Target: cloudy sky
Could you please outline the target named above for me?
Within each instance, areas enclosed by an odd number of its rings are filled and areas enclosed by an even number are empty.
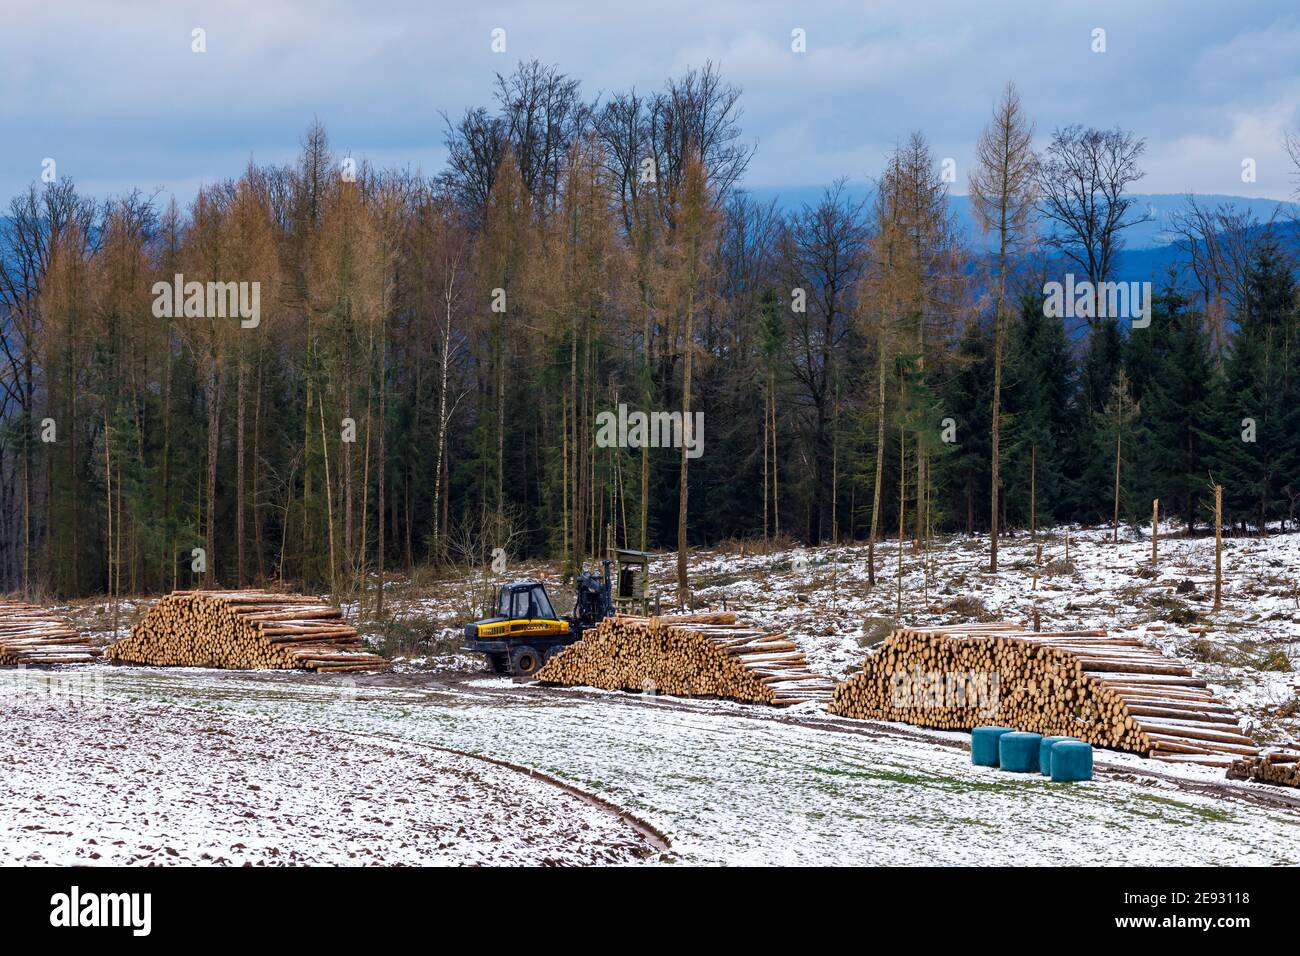
[[[39,177],[44,158],[55,158],[58,172],[100,197],[137,185],[191,199],[198,185],[237,174],[249,159],[278,163],[294,157],[302,131],[315,115],[327,124],[334,148],[377,163],[435,171],[442,165],[443,114],[489,101],[493,74],[535,57],[579,78],[589,99],[615,90],[658,88],[668,76],[713,59],[727,79],[743,88],[744,134],[759,145],[747,180],[754,186],[815,185],[843,175],[859,181],[879,173],[885,151],[914,128],[924,131],[939,156],[957,159],[960,193],[975,139],[1005,81],[1015,79],[1044,139],[1055,126],[1074,123],[1131,128],[1150,141],[1141,192],[1200,192],[1276,198],[1293,197],[1298,185],[1281,144],[1284,131],[1300,129],[1300,5],[1294,0],[1235,2],[960,2],[948,0],[791,4],[752,0],[488,3],[227,0],[216,2],[106,0],[0,0],[0,202]],[[207,53],[191,53],[191,30],[206,30]],[[806,30],[807,53],[791,52],[791,30]],[[506,53],[490,50],[493,28],[506,30]],[[1257,182],[1242,182],[1242,161],[1255,159]],[[1096,28],[1105,29],[1105,53],[1092,52]]]

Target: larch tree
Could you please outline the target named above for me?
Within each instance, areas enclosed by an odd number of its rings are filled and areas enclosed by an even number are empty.
[[[691,155],[687,161],[674,217],[678,225],[673,237],[670,265],[675,303],[681,317],[682,393],[681,412],[684,438],[693,426],[691,415],[691,390],[695,350],[695,319],[702,300],[709,293],[710,269],[707,253],[712,247],[717,214],[703,161],[699,155]],[[678,518],[677,527],[677,600],[684,607],[689,595],[687,572],[689,489],[689,462],[687,442],[683,439],[680,458]]]
[[[340,436],[339,426],[344,419],[351,418],[354,359],[360,352],[364,334],[377,317],[381,322],[386,304],[386,277],[383,242],[366,189],[374,187],[368,176],[359,176],[355,182],[336,177],[326,192],[320,229],[312,248],[308,279],[308,305],[315,317],[319,355],[315,387],[316,407],[311,410],[320,444],[326,507],[327,575],[333,589],[337,589],[340,574],[334,484],[343,485],[341,460],[331,467],[331,457],[344,457],[333,449],[348,444],[340,439],[331,444],[328,435]],[[327,397],[332,408],[326,415]]]
[[[905,285],[902,270],[904,243],[901,212],[902,180],[899,157],[896,152],[888,159],[886,171],[877,184],[872,213],[870,244],[867,251],[867,267],[861,280],[863,288],[858,297],[858,320],[864,327],[864,332],[874,340],[876,367],[874,396],[875,432],[871,514],[868,541],[868,588],[876,585],[876,543],[880,538],[886,442],[886,406],[889,371],[893,359],[892,334],[905,312],[900,289]]]
[[[991,411],[991,453],[990,572],[998,571],[1001,394],[1007,317],[1007,281],[1012,258],[1022,253],[1032,238],[1032,223],[1037,194],[1037,158],[1032,145],[1034,126],[1025,114],[1015,84],[1008,82],[991,121],[982,132],[976,147],[976,164],[969,178],[969,197],[976,220],[983,233],[995,232],[997,247],[993,360],[993,393]]]
[[[512,330],[521,328],[524,296],[520,280],[520,271],[529,254],[532,240],[532,206],[513,149],[506,147],[487,199],[483,229],[479,239],[478,270],[482,311],[487,329],[494,420],[492,486],[489,498],[493,518],[487,537],[499,548],[506,537],[506,406],[510,377],[507,372],[511,357]]]
[[[236,379],[235,434],[235,585],[242,588],[249,579],[246,550],[250,502],[256,500],[259,490],[254,484],[249,494],[248,422],[250,355],[256,353],[270,325],[279,319],[275,307],[279,299],[281,271],[276,231],[271,215],[265,183],[258,170],[251,166],[237,185],[225,226],[228,234],[229,274],[239,281],[257,285],[259,313],[256,325],[245,326],[242,320],[230,320],[235,327],[231,333]]]
[[[216,513],[218,506],[218,479],[222,412],[227,371],[227,354],[238,325],[238,318],[220,318],[207,307],[207,300],[194,309],[187,294],[183,309],[178,308],[177,328],[189,349],[201,382],[206,416],[206,471],[202,506],[204,543],[203,586],[211,588],[216,582],[217,564]],[[191,282],[223,284],[230,280],[228,238],[225,220],[228,215],[233,187],[228,183],[204,188],[199,193],[190,209],[190,223],[182,255],[186,285]]]

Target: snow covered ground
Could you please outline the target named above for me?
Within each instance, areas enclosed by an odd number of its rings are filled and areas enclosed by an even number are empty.
[[[16,819],[0,826],[1,859],[73,853],[91,835],[101,845],[143,828],[128,852],[149,858],[141,847],[174,847],[192,859],[212,846],[166,836],[188,797],[206,806],[213,793],[203,780],[256,779],[264,822],[236,840],[260,855],[292,847],[304,857],[352,862],[348,852],[362,845],[374,860],[444,859],[436,841],[426,840],[403,816],[437,799],[436,821],[465,823],[455,807],[456,783],[441,785],[433,768],[412,771],[413,746],[449,747],[536,768],[632,811],[671,837],[673,859],[695,864],[1300,864],[1300,811],[1188,790],[1139,773],[1105,773],[1092,783],[1063,785],[971,766],[965,751],[875,723],[846,729],[841,721],[725,702],[690,703],[603,692],[563,693],[486,677],[446,685],[431,677],[397,686],[312,676],[96,666],[104,714],[130,732],[127,750],[106,750],[82,772],[72,743],[19,747],[26,709],[3,751],[8,762],[16,748],[26,762],[18,807],[52,833],[23,830]],[[264,773],[208,750],[196,728],[224,728],[251,743],[251,756],[288,740]],[[344,740],[364,741],[355,774],[335,782],[311,755],[319,744],[313,733],[348,752]],[[586,836],[606,844],[551,850],[570,862],[584,853],[633,856],[632,847],[590,817]],[[345,798],[372,808],[354,815],[355,837],[314,832],[306,826],[325,827],[320,810]],[[539,798],[508,789],[500,795],[503,812],[540,813],[545,832],[561,824]],[[147,809],[126,815],[132,793],[143,786]],[[36,813],[43,794],[45,806],[68,807],[53,821]],[[232,808],[237,818],[249,798],[241,782]],[[401,827],[367,826],[367,817],[402,820]],[[183,733],[158,736],[165,716]],[[103,722],[87,722],[83,741]],[[527,847],[511,847],[519,859],[528,859]],[[467,839],[478,860],[487,850]],[[525,787],[517,775],[499,783]],[[200,715],[180,719],[181,706]],[[240,745],[219,735],[222,747]]]
[[[16,695],[14,681],[0,682],[5,727],[0,736],[0,861],[205,861],[203,854],[238,862],[658,861],[644,832],[593,806],[535,779],[433,748],[445,748],[533,768],[629,811],[672,838],[671,859],[700,864],[1299,864],[1300,794],[1225,780],[1221,770],[1163,765],[1131,755],[1098,752],[1100,772],[1092,783],[1063,785],[971,766],[960,735],[830,718],[812,704],[783,712],[756,706],[525,686],[485,674],[481,660],[452,652],[483,577],[394,583],[389,594],[395,621],[364,629],[378,640],[427,634],[390,674],[347,676],[90,666],[27,679],[82,682],[93,711],[74,719]],[[1149,568],[1149,526],[1111,543],[1108,531],[1075,529],[1061,529],[1003,540],[1000,574],[987,574],[987,538],[952,536],[936,541],[928,555],[904,545],[900,605],[896,541],[877,547],[877,585],[868,589],[865,545],[750,553],[718,550],[692,555],[691,579],[696,608],[728,608],[784,631],[808,652],[813,669],[841,678],[891,626],[989,619],[1126,631],[1188,661],[1247,716],[1247,731],[1263,744],[1295,744],[1300,738],[1300,534],[1225,540],[1223,607],[1213,611],[1213,540],[1164,534],[1157,571]],[[91,604],[72,609],[81,625],[106,637],[112,625],[109,607]],[[672,594],[672,555],[652,564],[652,593]],[[512,568],[509,577],[539,576],[562,595],[556,567]],[[324,824],[323,806],[365,807],[338,827]],[[322,750],[339,754],[339,770],[317,759]],[[209,780],[257,784],[212,789]],[[493,807],[486,820],[464,805]],[[124,609],[122,628],[139,608]]]
[[[149,701],[42,693],[40,675],[29,675],[28,687],[9,679],[0,693],[4,716],[0,737],[0,865],[185,864],[217,865],[390,864],[604,864],[636,861],[656,852],[647,837],[615,814],[528,774],[463,756],[394,741],[366,738],[228,713],[218,714]]]
[[[1097,628],[1131,633],[1192,664],[1211,686],[1249,717],[1248,730],[1262,742],[1297,745],[1300,738],[1300,534],[1224,539],[1224,588],[1222,609],[1213,611],[1214,541],[1210,537],[1186,538],[1162,527],[1158,569],[1151,575],[1149,524],[1138,537],[1121,527],[1119,544],[1111,543],[1109,529],[1069,529],[1069,562],[1065,561],[1067,529],[1054,529],[1031,541],[1025,534],[1001,541],[999,574],[988,574],[988,536],[951,536],[935,542],[928,557],[904,544],[901,611],[897,583],[898,541],[877,545],[877,587],[867,588],[866,546],[787,550],[770,554],[702,553],[690,565],[697,607],[730,608],[784,630],[808,653],[812,668],[840,678],[858,669],[867,646],[883,637],[895,622],[907,625],[945,624],[980,619],[1015,621],[1032,628],[1036,611],[1042,629]],[[672,580],[671,555],[657,560],[651,573],[659,583]],[[1044,547],[1035,588],[1037,547]],[[1179,594],[1178,585],[1187,580],[1194,590]]]

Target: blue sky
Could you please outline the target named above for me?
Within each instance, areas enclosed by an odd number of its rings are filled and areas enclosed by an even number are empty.
[[[1298,184],[1280,142],[1284,131],[1300,129],[1300,4],[1290,2],[961,2],[938,0],[846,4],[709,1],[489,3],[348,2],[61,0],[58,4],[0,0],[0,202],[36,179],[47,156],[87,191],[102,197],[136,185],[189,199],[201,183],[236,175],[248,160],[283,163],[296,154],[301,133],[314,115],[325,121],[335,148],[378,163],[436,171],[443,157],[441,114],[488,102],[494,73],[534,56],[582,80],[585,96],[629,88],[655,89],[669,76],[711,58],[743,90],[744,132],[758,147],[747,182],[758,187],[823,184],[840,175],[861,181],[879,172],[885,151],[915,128],[925,132],[939,156],[957,159],[959,193],[976,137],[1006,79],[1016,79],[1043,141],[1055,126],[1073,122],[1133,129],[1150,140],[1142,193],[1197,192],[1280,198],[1293,197]],[[796,26],[806,31],[807,53],[790,52],[790,33]],[[208,53],[191,53],[191,29],[205,29]],[[506,29],[506,53],[491,52],[491,30]],[[1241,162],[1255,159],[1257,182],[1241,182]],[[1106,53],[1091,52],[1093,29],[1106,30]]]

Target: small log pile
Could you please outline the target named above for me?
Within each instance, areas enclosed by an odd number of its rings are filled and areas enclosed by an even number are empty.
[[[0,601],[0,665],[44,665],[93,662],[97,656],[96,651],[67,620],[57,616],[37,605],[13,601]]]
[[[1300,787],[1300,751],[1271,751],[1253,756],[1246,756],[1235,761],[1228,770],[1227,775],[1228,779],[1253,780],[1257,782],[1293,787]]]
[[[544,683],[654,692],[680,696],[704,696],[783,706],[830,699],[834,682],[807,670],[805,655],[782,634],[770,634],[756,628],[737,624],[734,612],[657,617],[617,616],[606,618],[580,641],[562,650],[539,671],[536,678]]]
[[[388,667],[388,660],[364,650],[361,635],[345,621],[342,611],[313,596],[277,593],[261,590],[194,591],[177,590],[162,598],[133,628],[130,636],[110,646],[106,656],[116,662],[168,666],[191,666],[236,669],[305,669],[322,672],[374,670]]]
[[[1185,664],[1165,656],[1130,636],[1111,636],[1100,630],[1031,633],[1010,622],[896,630],[868,657],[861,671],[837,687],[829,712],[855,718],[893,720],[930,727],[967,730],[977,725],[995,723],[1046,735],[1074,736],[1098,746],[1130,751],[1168,761],[1227,766],[1236,758],[1259,753],[1252,740],[1241,732],[1236,717]]]

